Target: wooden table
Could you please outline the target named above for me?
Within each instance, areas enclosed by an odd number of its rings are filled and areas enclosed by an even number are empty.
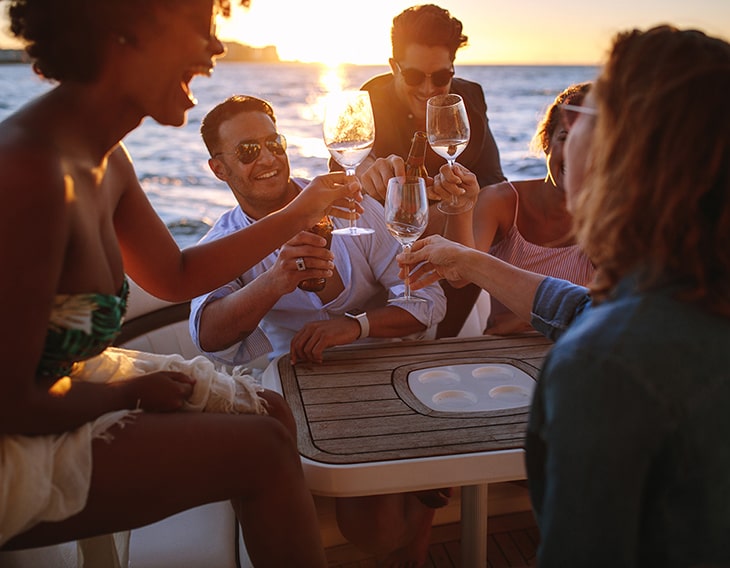
[[[462,487],[462,558],[465,566],[486,567],[487,485],[491,483],[525,478],[523,447],[529,407],[475,412],[445,412],[433,410],[419,401],[408,387],[408,374],[415,370],[445,365],[484,363],[506,363],[514,365],[536,380],[543,360],[552,343],[541,335],[527,334],[512,337],[491,336],[364,345],[328,350],[323,364],[298,364],[292,368],[286,355],[276,360],[264,372],[264,385],[282,393],[291,407],[297,423],[299,447],[306,477],[313,492],[324,495],[340,497],[402,492],[458,485]]]

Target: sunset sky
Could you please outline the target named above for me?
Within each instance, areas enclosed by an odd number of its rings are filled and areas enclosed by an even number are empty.
[[[644,28],[659,23],[672,23],[680,27],[696,27],[710,34],[730,39],[730,0],[614,0],[610,2],[591,0],[574,1],[558,0],[440,0],[438,4],[447,9],[464,23],[464,31],[469,37],[469,45],[459,51],[457,62],[467,64],[505,63],[568,64],[594,64],[600,62],[615,32],[632,27]],[[276,45],[281,59],[332,63],[385,64],[390,54],[389,34],[392,18],[406,7],[419,3],[407,0],[253,0],[250,9],[237,8],[232,19],[220,23],[219,29],[221,38],[255,46]],[[7,41],[0,41],[7,48]]]
[[[614,32],[632,27],[644,27],[667,22],[683,27],[694,27],[726,39],[730,39],[730,0],[614,0],[610,2],[591,0],[574,1],[558,0],[442,0],[436,2],[462,21],[470,44],[458,52],[459,63],[597,63],[601,61]],[[222,24],[221,34],[255,46],[276,45],[282,59],[289,60],[385,64],[390,54],[390,30],[392,18],[404,9],[418,3],[411,0],[290,0],[286,1],[252,0],[251,9],[238,11],[234,18]]]

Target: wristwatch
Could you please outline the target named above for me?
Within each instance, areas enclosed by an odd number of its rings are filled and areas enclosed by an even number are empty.
[[[353,309],[346,311],[345,316],[356,320],[360,327],[360,334],[358,338],[359,339],[365,338],[369,336],[370,328],[368,317],[366,312],[360,309]]]

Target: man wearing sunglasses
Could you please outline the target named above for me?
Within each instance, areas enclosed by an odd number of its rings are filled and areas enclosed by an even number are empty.
[[[486,103],[481,85],[455,76],[454,62],[457,50],[466,44],[467,36],[462,33],[462,23],[447,11],[433,4],[409,7],[394,18],[391,31],[392,57],[389,61],[392,73],[373,77],[361,87],[370,92],[374,114],[376,135],[374,147],[369,157],[357,168],[364,192],[383,202],[387,185],[383,181],[404,172],[403,160],[407,157],[413,136],[416,131],[425,131],[426,103],[430,97],[440,94],[453,93],[461,95],[465,103],[471,129],[470,142],[457,160],[476,175],[480,188],[506,180],[500,164],[499,152],[488,123]],[[438,327],[437,337],[454,336],[458,334],[479,293],[479,289],[471,284],[459,290],[444,282],[448,303],[447,315]],[[445,217],[432,206],[429,224],[426,234],[443,233]],[[428,147],[426,155],[426,168],[432,177],[446,161]],[[329,169],[340,169],[331,159]]]
[[[321,361],[323,349],[337,345],[348,344],[365,337],[386,338],[432,335],[445,310],[445,300],[437,285],[426,291],[427,302],[398,306],[385,304],[386,297],[399,295],[403,287],[395,257],[400,248],[386,228],[381,207],[372,198],[364,197],[362,220],[377,230],[373,235],[357,239],[333,237],[330,251],[323,247],[323,238],[304,230],[232,283],[193,301],[190,329],[197,344],[214,359],[232,365],[244,364],[266,353],[272,358],[290,351],[293,361]],[[202,122],[201,133],[211,156],[209,165],[214,174],[228,184],[239,205],[223,214],[202,241],[209,241],[251,224],[294,200],[308,181],[291,177],[284,136],[277,132],[274,112],[267,102],[251,96],[233,96],[211,110]],[[300,281],[313,278],[327,278],[325,289],[319,292],[307,292],[296,287]],[[345,314],[353,309],[368,310],[366,315],[356,319]],[[333,217],[333,223],[344,225],[345,221]]]
[[[471,127],[470,143],[459,157],[460,162],[476,175],[481,188],[504,180],[497,146],[488,124],[487,107],[481,85],[455,76],[454,62],[457,50],[467,44],[467,37],[462,32],[462,23],[447,11],[433,4],[409,7],[394,18],[391,31],[392,57],[389,61],[392,73],[376,76],[365,83],[362,88],[370,92],[374,112],[376,136],[374,147],[368,160],[357,169],[359,174],[364,173],[376,158],[384,158],[393,155],[406,159],[415,131],[425,131],[426,103],[430,97],[451,92],[463,96]],[[431,175],[435,175],[445,160],[427,148],[426,167]],[[384,187],[365,176],[362,180],[364,190],[375,197],[384,198]]]
[[[387,304],[386,298],[402,295],[403,285],[395,257],[401,248],[385,227],[382,207],[367,195],[362,202],[362,220],[376,232],[356,238],[334,236],[329,250],[323,247],[324,239],[307,231],[301,232],[233,282],[192,301],[190,329],[194,341],[212,360],[229,365],[243,365],[267,353],[269,359],[289,352],[293,361],[321,362],[323,349],[371,337],[381,341],[389,338],[432,337],[445,312],[445,297],[437,283],[421,291],[426,301],[399,306]],[[210,241],[254,222],[294,200],[307,181],[291,177],[284,136],[277,132],[274,111],[266,101],[250,96],[234,96],[213,108],[202,121],[201,134],[210,154],[209,165],[217,177],[228,184],[239,204],[222,215],[202,241]],[[403,548],[409,561],[426,551],[433,512],[414,493],[337,500],[339,530],[354,543],[371,553],[387,554]],[[296,287],[300,280],[327,277],[325,288],[319,292],[307,292]],[[373,516],[392,515],[393,525],[379,530]],[[334,218],[335,226],[345,226],[346,221]]]

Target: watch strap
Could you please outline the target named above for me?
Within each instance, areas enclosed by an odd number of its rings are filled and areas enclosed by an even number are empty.
[[[369,336],[370,330],[369,320],[367,316],[366,312],[355,313],[347,312],[346,316],[357,321],[360,327],[360,334],[357,339],[362,339]]]
[[[358,324],[359,322],[361,332],[358,338],[359,339],[367,338],[369,336],[370,330],[369,320],[366,313],[364,313],[357,317]]]

